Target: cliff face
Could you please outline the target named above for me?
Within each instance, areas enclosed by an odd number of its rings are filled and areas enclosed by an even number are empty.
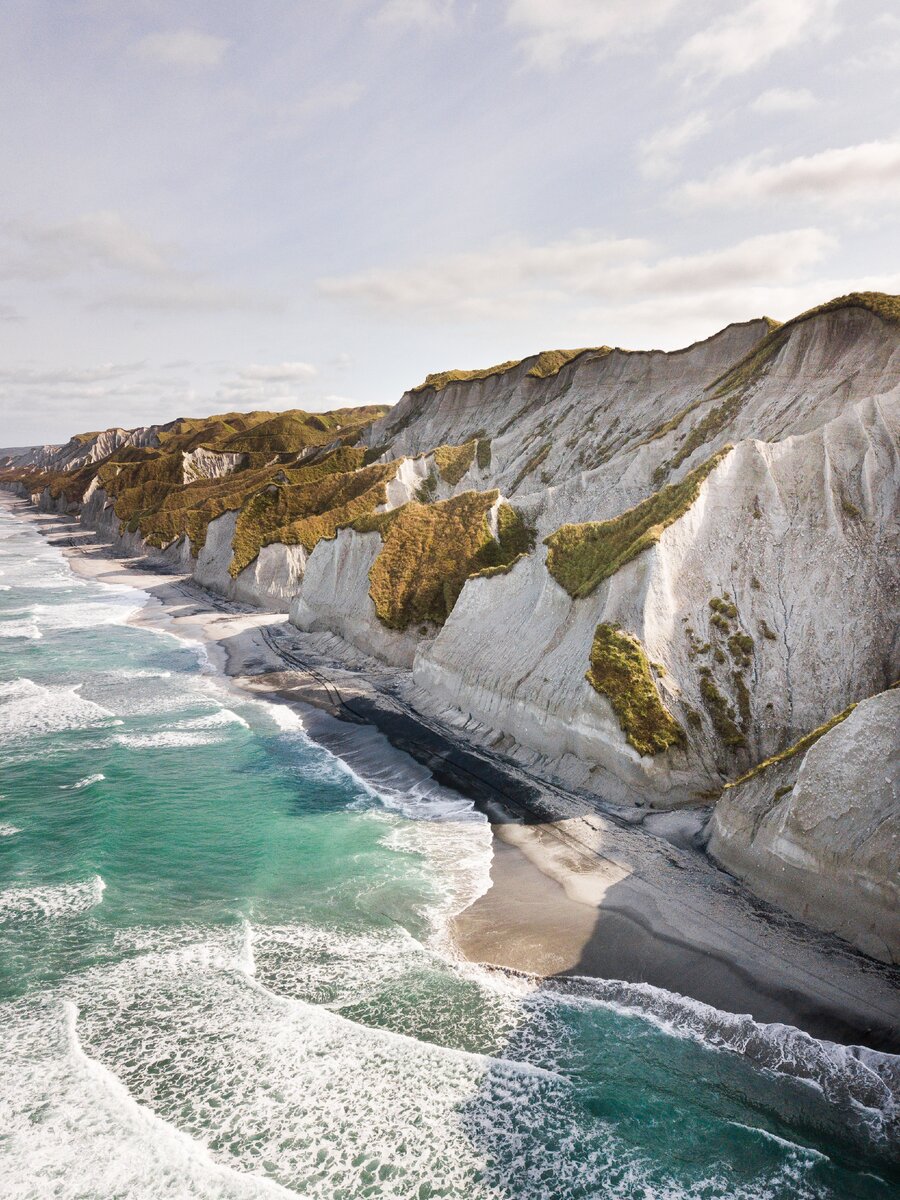
[[[745,878],[765,898],[800,915],[805,921],[854,941],[872,956],[900,963],[900,879],[896,868],[900,857],[900,689],[895,688],[863,701],[808,748],[781,759],[726,790],[712,817],[710,851],[721,864]]]
[[[333,633],[366,653],[411,672],[422,704],[561,778],[618,801],[660,806],[709,803],[727,782],[790,745],[849,704],[885,690],[900,676],[898,608],[898,497],[900,493],[900,298],[867,294],[840,299],[781,326],[763,319],[729,327],[711,339],[674,353],[597,349],[546,353],[481,372],[445,372],[406,394],[393,409],[313,414],[237,414],[85,436],[7,466],[1,477],[49,507],[72,511],[128,552],[158,555],[230,598],[282,611],[302,630]],[[738,817],[758,803],[744,784],[719,802],[714,833],[715,852],[762,891],[775,854]]]

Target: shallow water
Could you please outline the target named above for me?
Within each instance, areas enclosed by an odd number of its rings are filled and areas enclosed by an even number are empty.
[[[449,919],[487,886],[491,839],[483,817],[368,730],[346,729],[347,764],[310,741],[290,710],[233,691],[196,648],[126,621],[145,602],[143,592],[80,581],[34,528],[0,509],[0,1162],[0,1194],[12,1197],[385,1197],[710,1199],[897,1196],[900,1179],[891,1141],[896,1115],[885,1056],[850,1054],[786,1029],[756,1025],[650,988],[599,982],[563,992],[459,963],[446,937]]]

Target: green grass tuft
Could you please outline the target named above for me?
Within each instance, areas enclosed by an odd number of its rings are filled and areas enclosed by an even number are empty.
[[[527,373],[528,377],[543,379],[555,376],[564,367],[582,355],[590,353],[598,357],[604,356],[612,352],[612,348],[608,346],[567,350],[544,351],[539,354],[535,362]]]
[[[445,482],[451,486],[455,486],[462,480],[474,461],[478,442],[474,439],[466,443],[459,445],[441,445],[432,451],[435,464]]]
[[[510,489],[511,494],[515,492],[523,481],[531,474],[546,460],[550,453],[552,448],[551,443],[546,443],[533,455],[529,458],[518,474]]]
[[[639,640],[614,625],[601,623],[597,626],[590,653],[590,667],[585,677],[594,689],[609,700],[628,742],[642,755],[654,755],[684,742],[684,732],[662,701],[652,676],[649,662]]]
[[[288,545],[301,545],[310,553],[320,540],[333,538],[339,528],[350,525],[355,519],[387,502],[386,484],[396,472],[396,463],[377,464],[355,471],[331,474],[314,481],[298,484],[272,484],[256,494],[241,508],[233,539],[233,558],[229,568],[231,575],[235,577],[255,559],[263,546],[278,542]]]
[[[440,391],[452,383],[482,381],[498,375],[504,374],[518,367],[522,360],[511,360],[488,368],[467,370],[449,370],[427,375],[425,381],[410,390],[414,395],[429,389]]]
[[[725,745],[732,748],[740,748],[746,744],[746,739],[735,721],[736,712],[713,682],[709,668],[700,668],[700,690],[702,699],[711,719],[715,731]]]
[[[487,517],[499,494],[496,490],[485,492],[468,491],[445,501],[424,505],[414,501],[388,513],[372,513],[355,521],[351,526],[359,532],[378,532],[384,544],[370,571],[370,594],[379,618],[387,627],[401,630],[424,623],[442,625],[451,612],[467,579],[480,573],[508,570],[529,543],[526,528],[512,506],[501,505],[498,514],[498,540],[492,536]]]

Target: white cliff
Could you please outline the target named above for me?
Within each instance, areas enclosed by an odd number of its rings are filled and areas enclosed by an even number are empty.
[[[827,732],[805,752],[776,763],[726,791],[712,815],[709,849],[718,862],[747,881],[764,898],[799,915],[804,921],[853,941],[871,955],[896,964],[900,958],[900,689],[895,688],[862,701],[846,718]]]

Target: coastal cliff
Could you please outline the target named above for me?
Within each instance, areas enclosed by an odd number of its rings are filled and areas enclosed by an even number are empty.
[[[131,430],[111,429],[6,459],[0,480],[47,510],[73,513],[124,553],[151,555],[232,600],[285,613],[301,631],[336,635],[354,649],[411,674],[423,709],[555,779],[620,804],[660,808],[712,805],[710,852],[763,897],[889,961],[900,961],[896,924],[897,762],[884,738],[897,718],[891,685],[900,677],[898,601],[898,498],[900,491],[900,298],[868,293],[841,298],[781,325],[763,318],[736,325],[673,354],[600,348],[548,352],[482,371],[451,371],[431,376],[392,407],[318,413],[232,413]],[[853,704],[854,713],[813,745],[751,775]]]

